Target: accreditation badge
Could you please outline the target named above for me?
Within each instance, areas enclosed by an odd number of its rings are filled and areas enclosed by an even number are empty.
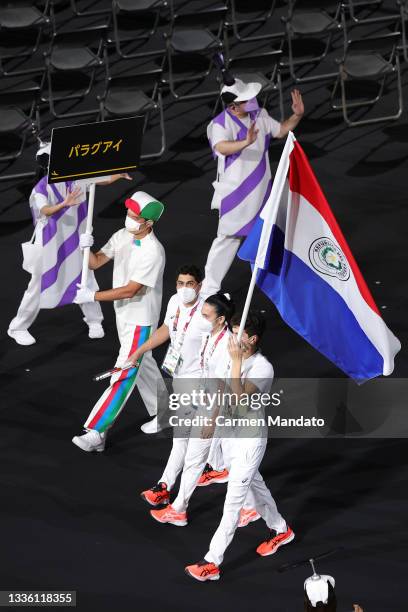
[[[161,367],[163,371],[164,371],[171,376],[174,376],[181,359],[181,351],[177,349],[170,345],[167,351]]]

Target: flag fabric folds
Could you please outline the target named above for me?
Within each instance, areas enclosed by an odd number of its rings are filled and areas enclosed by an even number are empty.
[[[256,270],[256,284],[272,301],[287,324],[349,376],[358,381],[393,373],[394,357],[402,346],[385,324],[339,226],[302,149],[291,132],[287,139],[276,174],[270,197],[238,253],[241,259],[249,261]]]

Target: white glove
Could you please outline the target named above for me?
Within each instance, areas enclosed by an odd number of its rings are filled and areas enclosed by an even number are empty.
[[[92,234],[86,232],[80,235],[79,245],[81,249],[82,250],[86,248],[90,248],[92,247],[94,243],[94,239]]]
[[[94,302],[95,292],[91,290],[87,287],[82,287],[81,284],[77,284],[78,290],[73,302],[77,304],[81,304],[85,303]]]

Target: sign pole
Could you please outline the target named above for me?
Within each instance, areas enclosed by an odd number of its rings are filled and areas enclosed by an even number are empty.
[[[95,183],[91,183],[89,192],[88,207],[86,227],[86,233],[92,234],[93,226],[93,214],[94,210],[95,190]],[[90,248],[86,247],[83,251],[83,261],[81,279],[81,286],[84,287],[87,285],[88,274],[89,268],[89,264]]]

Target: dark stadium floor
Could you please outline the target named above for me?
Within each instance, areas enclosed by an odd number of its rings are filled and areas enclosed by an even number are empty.
[[[360,603],[366,612],[405,612],[407,494],[406,439],[347,439],[271,440],[261,469],[266,481],[297,536],[293,544],[280,550],[276,557],[258,558],[254,550],[266,533],[260,521],[238,532],[226,555],[220,582],[201,586],[184,575],[183,566],[202,557],[221,516],[225,484],[198,490],[191,500],[191,524],[183,529],[154,523],[138,493],[159,478],[170,448],[170,439],[163,435],[147,436],[138,429],[147,416],[136,391],[112,433],[105,453],[89,456],[70,443],[103,387],[90,381],[93,374],[112,366],[118,346],[112,305],[104,303],[106,337],[102,340],[90,341],[77,306],[42,312],[30,330],[38,341],[33,347],[19,347],[5,334],[30,277],[21,269],[21,243],[31,236],[31,219],[27,199],[33,181],[0,183],[0,242],[2,299],[0,337],[0,424],[0,482],[1,590],[75,589],[80,612],[145,609],[188,610],[248,610],[249,606],[279,612],[296,612],[302,609],[302,583],[311,571],[306,565],[280,573],[279,567],[338,548],[317,567],[336,578],[340,612],[351,610],[351,603]],[[403,351],[397,356],[394,377],[408,377],[408,361],[404,346],[406,340],[407,284],[407,195],[408,119],[405,111],[398,122],[347,129],[339,114],[329,110],[330,87],[324,83],[301,86],[307,113],[296,132],[386,322],[403,343]],[[215,168],[205,136],[205,128],[210,119],[213,101],[175,102],[165,96],[168,149],[160,160],[147,162],[135,173],[133,186],[125,182],[97,190],[94,232],[97,247],[124,223],[124,197],[141,188],[165,202],[167,208],[155,231],[167,250],[163,306],[174,291],[175,269],[188,261],[203,266],[218,223],[210,205]],[[257,292],[253,304],[265,310],[269,321],[263,349],[280,377],[297,378],[338,377],[341,373],[282,322],[272,304]],[[249,266],[237,259],[223,285],[242,304],[249,281]],[[108,266],[96,274],[101,288],[110,288],[111,270]],[[395,84],[391,82],[381,105],[390,110],[395,102]],[[272,171],[276,168],[283,142],[274,142],[270,152]],[[290,114],[290,81],[285,79],[285,115]],[[404,97],[408,101],[408,69],[403,65]],[[31,167],[34,146],[20,164]],[[277,117],[274,99],[269,112]],[[52,125],[45,117],[45,132]]]

